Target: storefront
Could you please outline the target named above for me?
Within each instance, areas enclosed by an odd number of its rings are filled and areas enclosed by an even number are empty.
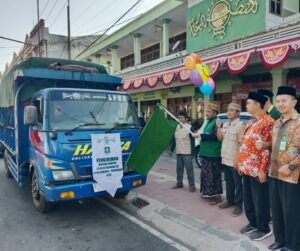
[[[174,82],[171,88],[166,88],[162,82],[157,84],[157,89],[150,89],[145,86],[146,90],[141,89],[141,90],[136,89],[130,91],[133,100],[139,112],[143,112],[146,120],[149,118],[158,103],[160,103],[163,105],[175,115],[177,115],[180,110],[185,110],[190,118],[193,119],[197,118],[197,114],[196,107],[199,103],[203,102],[203,97],[197,90],[194,86],[188,83]]]
[[[200,55],[203,63],[207,64],[210,69],[211,77],[215,80],[216,86],[214,93],[209,97],[204,97],[200,92],[189,80],[189,73],[182,64],[178,66],[124,79],[123,89],[136,96],[136,103],[139,111],[143,111],[147,119],[158,102],[162,103],[174,114],[183,109],[187,111],[191,119],[198,119],[203,120],[205,116],[205,108],[208,102],[212,101],[220,105],[220,112],[225,112],[230,102],[240,103],[245,111],[245,100],[249,92],[259,89],[269,89],[275,93],[278,87],[285,84],[296,86],[300,75],[300,40],[299,36],[300,30],[300,24],[294,24],[266,32],[267,6],[266,1],[259,0],[247,1],[247,6],[239,1],[211,1],[201,1],[188,9],[186,21],[187,53],[195,52]],[[243,23],[252,23],[246,29],[241,24]],[[227,18],[215,19],[222,14]]]

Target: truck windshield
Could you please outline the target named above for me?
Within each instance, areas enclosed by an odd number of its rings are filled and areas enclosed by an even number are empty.
[[[128,125],[121,128],[123,129],[139,127],[138,119],[132,102],[131,102],[127,94],[99,93],[95,92],[51,91],[49,97],[49,130],[73,130],[76,126],[78,131],[79,130],[101,129],[108,130],[121,124]]]

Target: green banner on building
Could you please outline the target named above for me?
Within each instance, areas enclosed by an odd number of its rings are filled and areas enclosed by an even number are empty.
[[[264,31],[266,26],[266,1],[262,0],[206,0],[190,7],[188,11],[186,23],[187,23],[187,52],[195,52],[219,45],[225,43],[243,38]]]

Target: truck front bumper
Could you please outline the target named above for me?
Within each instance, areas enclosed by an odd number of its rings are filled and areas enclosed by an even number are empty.
[[[72,200],[76,200],[88,198],[99,197],[109,195],[104,189],[99,189],[99,186],[95,185],[96,183],[93,179],[88,181],[84,181],[65,184],[61,185],[57,185],[47,186],[45,184],[41,184],[41,189],[45,195],[47,201],[52,202],[59,201]],[[122,181],[122,188],[118,188],[116,193],[123,192],[133,189],[146,184],[146,176],[136,173],[131,173],[131,174],[123,176]],[[70,198],[62,198],[62,193],[74,193],[74,197]]]

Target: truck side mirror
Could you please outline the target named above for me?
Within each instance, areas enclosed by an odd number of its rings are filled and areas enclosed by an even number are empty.
[[[36,125],[38,121],[37,108],[34,106],[26,106],[24,110],[24,124],[27,125]]]

